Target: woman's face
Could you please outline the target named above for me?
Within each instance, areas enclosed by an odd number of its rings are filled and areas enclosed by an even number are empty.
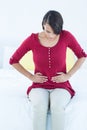
[[[59,35],[55,34],[54,34],[53,30],[50,25],[46,23],[44,26],[44,32],[48,40],[53,40]]]

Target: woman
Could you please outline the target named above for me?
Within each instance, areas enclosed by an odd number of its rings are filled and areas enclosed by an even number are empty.
[[[43,31],[39,33],[33,33],[27,38],[26,38],[10,59],[10,64],[12,64],[15,69],[16,69],[28,78],[33,82],[31,86],[28,88],[27,93],[32,104],[33,110],[33,130],[46,130],[46,123],[48,108],[51,112],[52,130],[64,130],[65,114],[65,110],[66,106],[70,101],[73,96],[74,96],[75,92],[69,82],[70,77],[78,70],[85,60],[85,59],[87,55],[83,50],[73,35],[69,32],[65,30],[63,30],[63,19],[60,13],[56,11],[52,10],[47,12],[43,18],[42,23],[42,25]],[[35,66],[34,75],[25,69],[23,67],[19,62],[20,60],[24,55],[26,53],[31,50],[32,50],[33,54],[33,58]],[[67,73],[66,69],[66,52],[68,46],[74,53],[77,57],[77,60],[74,66]]]

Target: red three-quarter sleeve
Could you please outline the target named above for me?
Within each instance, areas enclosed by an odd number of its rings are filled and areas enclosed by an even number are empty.
[[[68,47],[71,48],[74,53],[77,57],[77,58],[86,57],[87,57],[87,55],[81,46],[73,35],[69,32],[68,33],[68,38],[67,36],[68,42]]]
[[[30,50],[31,50],[33,43],[32,45],[33,41],[33,35],[32,34],[27,38],[26,38],[18,48],[11,57],[9,61],[10,64],[18,63],[23,56]]]

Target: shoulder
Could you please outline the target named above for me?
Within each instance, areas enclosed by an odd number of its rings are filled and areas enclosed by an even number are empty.
[[[32,39],[32,40],[36,38],[37,38],[38,34],[39,33],[32,33],[26,38],[31,39]]]
[[[38,33],[32,33],[26,37],[23,42],[24,43],[30,43],[34,41],[36,41],[37,37],[38,37]]]
[[[71,32],[66,30],[62,30],[61,35],[63,36],[61,37],[65,39],[64,40],[68,41],[68,42],[73,40],[74,38],[75,40],[75,37]]]
[[[28,47],[32,47],[37,40],[36,41],[37,35],[39,33],[32,33],[26,37],[23,41],[21,45],[24,47],[24,46]]]
[[[70,31],[66,30],[62,30],[61,33],[63,36],[71,36],[72,34]]]

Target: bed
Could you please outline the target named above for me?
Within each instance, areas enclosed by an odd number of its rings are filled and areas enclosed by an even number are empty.
[[[14,69],[10,67],[7,66],[10,66],[5,64],[7,63],[6,60],[8,59],[5,59],[3,67],[1,67],[0,72],[0,129],[3,130],[32,130],[32,111],[30,103],[27,98],[26,91],[28,86],[31,85],[31,81],[26,78]],[[66,115],[65,130],[75,130],[79,129],[80,130],[87,130],[87,90],[87,59],[86,61],[81,68],[70,80],[71,83],[76,92],[76,94],[68,105],[65,111],[66,111]],[[48,119],[47,130],[50,130],[50,114],[48,114]],[[8,52],[5,53],[8,54]],[[33,73],[32,70],[31,72]]]

